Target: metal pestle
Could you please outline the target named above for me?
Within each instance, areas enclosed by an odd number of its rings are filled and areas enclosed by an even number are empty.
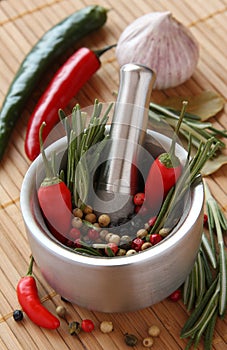
[[[96,189],[96,197],[94,209],[99,213],[109,213],[112,222],[116,222],[120,219],[129,216],[133,211],[133,204],[132,197],[137,192],[138,186],[138,174],[137,163],[140,151],[143,146],[148,122],[148,112],[150,97],[155,79],[155,75],[153,71],[143,65],[133,64],[125,64],[120,71],[120,86],[117,101],[115,105],[113,117],[110,132],[110,138],[103,156],[103,160]]]

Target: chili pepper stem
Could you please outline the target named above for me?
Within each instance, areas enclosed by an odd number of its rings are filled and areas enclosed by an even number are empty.
[[[34,258],[32,254],[31,257],[28,269],[26,276],[31,276],[33,273],[33,268]]]
[[[110,45],[103,48],[104,49],[96,50],[94,52],[95,54],[98,58],[107,51],[111,49],[112,48],[117,46],[117,44],[112,44],[114,45]]]
[[[43,130],[46,125],[46,124],[47,123],[43,122],[40,127],[39,132],[39,139],[40,147],[40,151],[42,155],[43,160],[46,173],[46,177],[49,178],[53,177],[53,175],[47,159],[46,155],[44,151],[43,142],[42,133],[43,135]]]
[[[183,120],[188,103],[188,101],[183,101],[182,103],[182,107],[181,111],[177,124],[173,138],[170,149],[169,153],[171,157],[171,158],[175,156],[175,150],[177,137],[178,137],[181,124]]]

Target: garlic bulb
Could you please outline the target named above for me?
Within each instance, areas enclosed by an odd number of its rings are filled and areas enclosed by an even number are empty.
[[[128,63],[135,63],[145,65],[153,70],[156,74],[156,80],[154,88],[159,89],[164,89],[177,86],[181,84],[190,78],[194,71],[198,62],[199,56],[199,47],[198,43],[191,33],[189,29],[173,18],[171,12],[167,11],[165,12],[153,12],[140,17],[130,24],[122,33],[118,41],[116,49],[116,55],[118,62],[121,66]]]

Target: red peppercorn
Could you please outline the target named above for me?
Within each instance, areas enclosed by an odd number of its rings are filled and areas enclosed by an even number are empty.
[[[136,238],[132,241],[131,248],[138,252],[139,251],[140,251],[142,246],[144,242],[141,238]]]
[[[72,228],[69,233],[69,238],[72,240],[76,240],[76,239],[80,238],[81,234],[80,230],[77,228]]]
[[[205,225],[207,225],[208,221],[208,216],[205,212],[204,214],[203,223]]]
[[[80,239],[81,238],[77,238],[74,242],[74,246],[77,248],[81,248],[82,246]]]
[[[159,234],[151,234],[150,237],[150,241],[152,244],[153,245],[157,244],[158,243],[162,240],[162,236]]]
[[[153,217],[151,217],[148,222],[148,224],[151,228],[153,226],[155,222],[157,217],[155,216]]]
[[[135,193],[133,200],[134,200],[134,204],[137,206],[142,206],[143,202],[144,204],[145,194],[143,193],[137,193],[136,195]]]
[[[169,297],[169,299],[175,302],[181,299],[181,290],[179,289],[175,290]]]
[[[95,241],[99,236],[99,232],[97,230],[90,228],[92,229],[89,229],[87,234],[90,240]]]
[[[109,242],[107,245],[112,251],[114,255],[116,255],[118,251],[119,248],[117,244],[115,243]],[[107,248],[105,248],[105,252],[107,256],[108,254],[109,256]]]
[[[81,327],[84,332],[91,332],[93,331],[95,327],[93,321],[89,319],[84,319],[81,324]]]

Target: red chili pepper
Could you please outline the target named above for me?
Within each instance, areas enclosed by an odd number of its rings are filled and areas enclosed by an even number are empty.
[[[81,48],[74,53],[63,65],[56,73],[49,84],[46,90],[39,100],[29,120],[27,130],[25,141],[25,152],[30,160],[34,160],[39,154],[39,129],[43,121],[45,121],[47,125],[42,139],[45,140],[47,136],[52,129],[59,121],[58,112],[60,108],[63,109],[67,106],[69,102],[89,79],[100,67],[101,63],[99,58],[104,52],[117,45],[113,45],[94,52],[87,48]]]
[[[60,323],[59,319],[47,310],[42,304],[39,298],[38,293],[37,287],[35,279],[32,275],[33,258],[32,256],[27,275],[21,278],[17,286],[17,294],[18,300],[23,310],[27,315],[30,319],[32,321],[37,325],[41,327],[51,329],[55,329],[59,327]]]
[[[43,148],[42,135],[42,130],[46,124],[44,122],[41,126],[39,135],[40,143],[40,147],[43,158],[44,164],[46,171],[46,176],[39,188],[37,194],[40,207],[49,227],[51,231],[57,239],[63,243],[65,243],[71,228],[72,213],[72,209],[71,192],[63,181],[55,175],[50,167]]]
[[[179,159],[175,154],[176,137],[177,137],[179,130],[184,114],[187,102],[183,101],[183,107],[181,113],[172,142],[169,152],[163,153],[156,158],[151,167],[148,174],[145,185],[145,204],[149,209],[153,216],[157,214],[162,204],[165,197],[169,191],[176,183],[182,172],[182,167],[181,163]]]

